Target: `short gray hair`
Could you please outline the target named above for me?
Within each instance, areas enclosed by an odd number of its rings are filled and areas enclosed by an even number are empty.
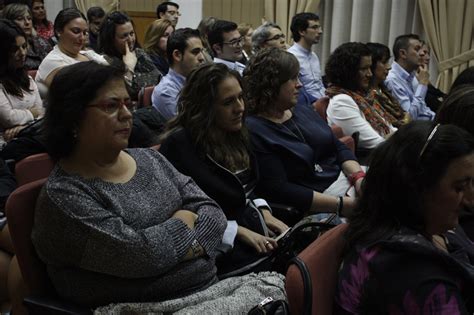
[[[262,48],[262,46],[268,39],[270,35],[270,30],[273,28],[281,29],[278,25],[272,22],[266,22],[260,26],[256,29],[254,31],[251,38],[252,43],[252,47],[254,51],[257,51]]]

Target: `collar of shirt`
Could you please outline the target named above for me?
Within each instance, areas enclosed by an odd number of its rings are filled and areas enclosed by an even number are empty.
[[[215,63],[222,63],[224,64],[231,69],[236,70],[240,72],[242,72],[245,67],[246,66],[236,61],[235,62],[222,59],[215,57],[214,60]]]
[[[169,76],[169,79],[176,82],[182,86],[183,86],[186,80],[186,78],[182,75],[178,73],[171,68],[170,67],[168,74],[165,76]]]
[[[308,56],[312,54],[312,50],[310,49],[306,49],[299,44],[298,43],[294,43],[292,49],[294,49],[296,51]]]
[[[392,70],[400,77],[408,82],[412,82],[415,76],[415,72],[409,73],[396,62],[394,61],[392,64]]]

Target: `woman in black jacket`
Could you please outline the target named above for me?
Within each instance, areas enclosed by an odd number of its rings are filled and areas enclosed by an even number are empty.
[[[218,267],[221,274],[236,270],[251,270],[258,261],[277,247],[277,243],[271,236],[284,232],[288,227],[272,215],[271,210],[265,200],[257,198],[252,194],[258,180],[258,168],[254,157],[249,149],[249,140],[247,131],[243,125],[245,107],[239,74],[220,64],[207,64],[193,71],[190,75],[178,101],[178,115],[168,126],[160,151],[179,171],[193,178],[203,191],[216,201],[224,211],[228,220],[228,227],[224,236],[224,243],[234,246],[232,252],[226,256]]]

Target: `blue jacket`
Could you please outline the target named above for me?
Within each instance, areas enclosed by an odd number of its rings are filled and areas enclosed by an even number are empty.
[[[302,212],[308,211],[311,205],[314,191],[322,192],[326,189],[338,178],[342,163],[348,160],[357,160],[351,150],[336,138],[328,124],[313,110],[305,106],[296,106],[293,111],[293,120],[301,133],[302,139],[283,124],[278,124],[258,116],[251,116],[246,119],[246,123],[251,135],[252,147],[257,157],[259,167],[260,179],[257,189],[258,193],[267,200],[292,206]]]

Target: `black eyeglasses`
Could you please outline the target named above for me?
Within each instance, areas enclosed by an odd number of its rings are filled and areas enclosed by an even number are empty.
[[[226,44],[233,47],[237,47],[243,44],[244,40],[244,36],[242,36],[239,38],[228,42],[224,42],[221,44]]]
[[[136,108],[136,103],[130,100],[121,100],[123,101],[115,100],[109,100],[100,103],[92,104],[91,104],[86,107],[96,107],[109,114],[114,114],[117,112],[124,106],[131,112],[134,112]]]
[[[420,152],[419,157],[419,159],[420,161],[427,148],[430,142],[436,133],[440,125],[441,124],[437,124],[433,129],[429,135],[425,143]]]
[[[264,41],[266,42],[274,40],[286,39],[284,38],[287,37],[283,34],[278,34]]]

